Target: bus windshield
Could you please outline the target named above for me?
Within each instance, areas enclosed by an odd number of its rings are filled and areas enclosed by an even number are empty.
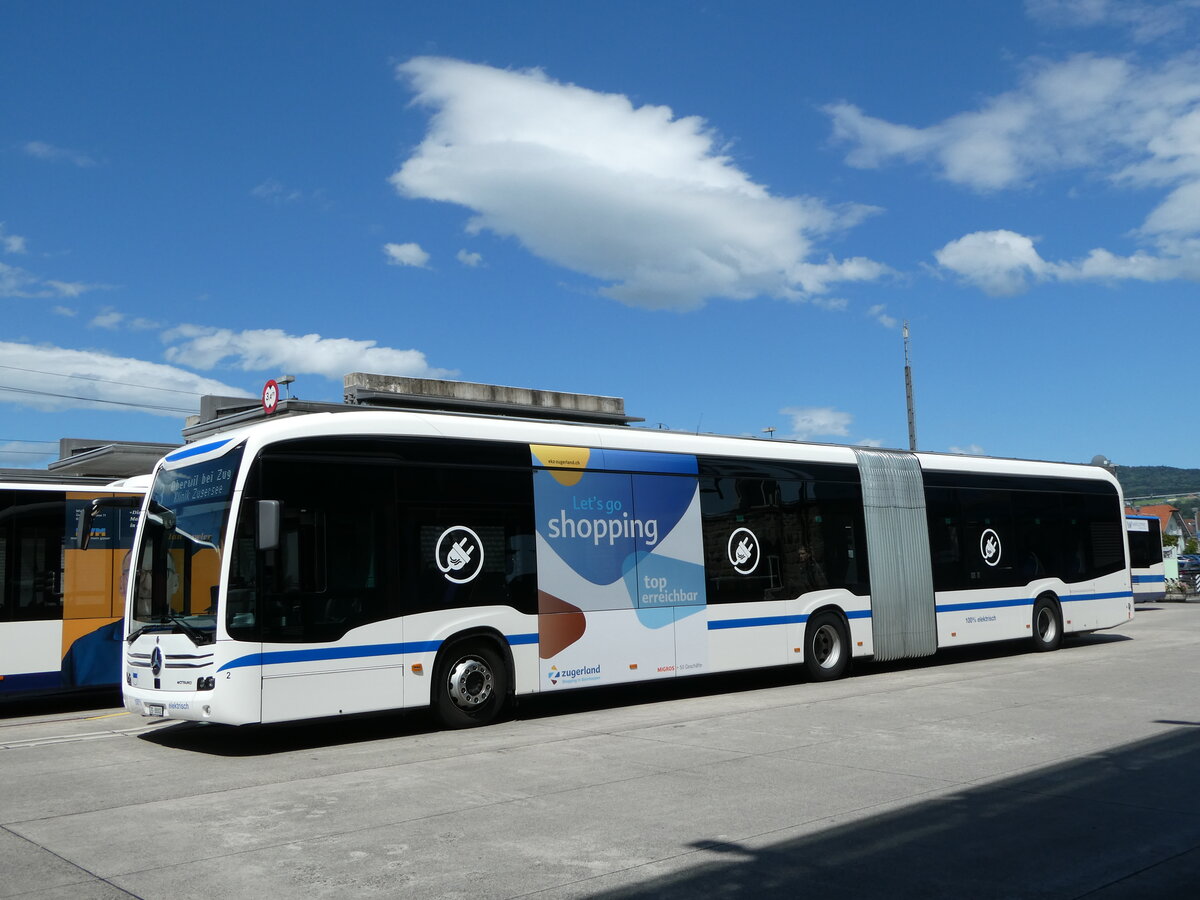
[[[216,607],[223,543],[230,514],[234,480],[241,456],[241,447],[218,458],[175,469],[161,469],[156,476],[135,552],[137,566],[132,595],[132,638],[146,631],[165,630],[182,631],[196,643],[211,643],[215,638]]]

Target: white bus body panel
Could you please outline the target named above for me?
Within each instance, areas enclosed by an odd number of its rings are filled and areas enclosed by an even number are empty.
[[[0,674],[13,675],[52,672],[57,672],[62,665],[63,620],[6,622],[0,630],[0,660],[4,660]]]

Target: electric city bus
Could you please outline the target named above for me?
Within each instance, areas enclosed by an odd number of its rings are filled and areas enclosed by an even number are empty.
[[[1134,616],[1121,493],[1115,478],[1101,467],[855,448],[435,412],[359,411],[271,420],[181,448],[159,462],[141,517],[127,599],[123,692],[127,709],[146,716],[235,724],[274,722],[426,706],[449,728],[495,721],[515,696],[796,663],[813,681],[841,677],[855,656],[888,661],[981,642],[1025,638],[1035,650],[1055,650],[1067,634],[1113,628]]]
[[[1165,586],[1164,559],[1160,520],[1155,516],[1126,515],[1126,524],[1130,561],[1132,586],[1135,602],[1147,602],[1160,601],[1165,598]]]
[[[96,497],[125,497],[139,506],[150,477],[146,476],[105,484],[96,479],[0,480],[0,697],[94,687],[116,687],[121,680],[125,574],[136,528],[137,508],[94,518],[91,529],[92,551],[85,555],[77,544],[77,522]]]

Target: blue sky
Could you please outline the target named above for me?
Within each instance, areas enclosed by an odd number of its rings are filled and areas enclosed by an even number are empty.
[[[365,371],[619,396],[648,426],[906,448],[901,322],[910,323],[920,449],[1086,462],[1103,453],[1119,464],[1195,466],[1199,427],[1188,402],[1200,250],[1200,9],[1196,2],[794,2],[96,3],[11,0],[0,7],[0,466],[44,466],[61,436],[173,442],[203,393],[258,395],[266,379],[293,373],[295,396],[339,401],[343,373]]]

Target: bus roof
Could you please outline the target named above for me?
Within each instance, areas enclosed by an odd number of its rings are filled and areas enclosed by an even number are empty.
[[[1118,482],[1113,474],[1099,465],[919,451],[911,451],[686,432],[589,423],[583,424],[448,412],[394,410],[363,410],[352,413],[319,413],[258,422],[178,449],[163,458],[170,469],[220,455],[244,443],[252,453],[269,444],[313,436],[402,436],[500,441],[721,456],[750,456],[767,460],[798,460],[855,465],[857,450],[916,456],[923,469],[944,472],[1024,474],[1032,476],[1072,478]]]

